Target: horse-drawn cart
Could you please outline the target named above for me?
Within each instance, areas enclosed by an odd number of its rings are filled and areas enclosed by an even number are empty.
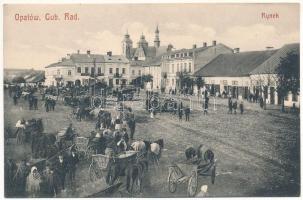
[[[216,166],[214,161],[209,162],[185,161],[186,162],[175,164],[169,166],[168,185],[168,188],[171,193],[175,192],[177,188],[177,185],[183,183],[188,183],[187,189],[187,193],[189,197],[194,197],[196,193],[198,185],[198,177],[201,176],[211,176],[211,181],[213,185],[215,181],[216,171]]]
[[[75,137],[74,141],[75,149],[80,156],[80,158],[86,158],[87,151],[87,147],[89,142],[89,138],[85,137]]]
[[[112,166],[117,166],[120,168],[125,168],[129,163],[133,163],[137,160],[138,152],[136,151],[127,151],[115,156],[113,156],[98,154],[92,155],[92,161],[89,168],[89,173],[90,179],[91,181],[95,181],[102,178],[106,176],[106,182],[111,185],[115,180],[115,174],[111,173]]]

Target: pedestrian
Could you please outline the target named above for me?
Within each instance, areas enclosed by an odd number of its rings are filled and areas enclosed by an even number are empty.
[[[207,114],[208,114],[208,110],[209,98],[208,96],[205,97],[204,110],[204,115]]]
[[[260,103],[260,107],[263,108],[264,106],[264,101],[262,97],[261,96],[259,101]]]
[[[185,113],[186,121],[189,121],[190,109],[188,106],[185,108]]]
[[[231,97],[229,97],[228,100],[228,105],[229,109],[228,114],[232,114],[232,111],[233,105]]]
[[[135,129],[136,125],[135,119],[130,119],[128,123],[128,124],[130,131],[130,139],[133,140],[134,138]]]
[[[72,150],[68,160],[68,174],[70,185],[73,186],[75,182],[75,177],[77,165],[79,162],[79,157],[75,150]]]
[[[183,107],[182,109],[183,105],[182,107],[182,102],[181,102],[178,108],[178,111],[179,121],[182,121],[183,111]]]
[[[236,99],[233,103],[233,106],[234,114],[236,114],[237,106],[237,101]]]
[[[14,105],[16,105],[18,104],[18,97],[16,92],[14,96],[13,95]]]
[[[241,115],[242,113],[243,115],[244,109],[243,101],[241,101],[239,105]]]
[[[47,164],[43,173],[42,180],[42,185],[41,189],[44,196],[42,197],[56,197],[56,196],[58,193],[58,184],[55,176],[53,170],[52,171],[49,164]]]
[[[61,188],[64,192],[65,190],[65,181],[67,170],[67,163],[63,156],[64,155],[59,155],[58,160],[58,162],[56,166],[56,173],[58,176],[60,183]]]
[[[37,167],[33,166],[31,169],[31,173],[28,175],[26,185],[26,190],[30,197],[32,198],[39,197],[40,189],[41,177],[37,169]]]
[[[46,112],[49,112],[49,99],[47,98],[45,98],[45,106]]]
[[[33,105],[35,110],[38,110],[38,99],[39,98],[35,97],[33,99]]]

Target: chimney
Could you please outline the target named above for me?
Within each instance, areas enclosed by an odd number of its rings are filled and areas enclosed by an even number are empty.
[[[80,54],[80,50],[77,50],[77,54]]]
[[[234,53],[239,53],[240,52],[240,48],[234,48]]]
[[[112,55],[112,51],[108,51],[107,54],[107,55],[111,57]]]
[[[195,44],[194,43],[192,48],[194,49],[197,48],[197,45]]]
[[[203,42],[203,47],[207,47],[207,43],[205,42]]]
[[[87,55],[90,55],[90,50],[87,50]]]
[[[213,40],[212,42],[212,46],[216,46],[216,40]]]

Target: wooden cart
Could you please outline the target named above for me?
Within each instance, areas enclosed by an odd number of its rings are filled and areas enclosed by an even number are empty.
[[[137,151],[127,151],[125,152],[120,154],[116,156],[111,156],[100,154],[98,154],[92,155],[92,159],[91,163],[89,167],[89,176],[91,181],[95,181],[97,180],[105,177],[111,165],[119,165],[122,167],[126,165],[131,162],[132,164],[137,159],[138,153]]]
[[[168,183],[168,188],[171,193],[173,193],[177,190],[177,185],[183,183],[188,183],[187,190],[187,195],[190,197],[194,197],[197,191],[198,183],[198,177],[201,176],[211,176],[211,181],[213,185],[215,181],[216,171],[216,167],[215,162],[210,162],[195,164],[192,163],[194,162],[185,162],[176,164],[172,164],[169,168]]]

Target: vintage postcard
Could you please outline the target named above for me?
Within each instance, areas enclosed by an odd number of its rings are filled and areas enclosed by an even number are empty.
[[[129,4],[125,3],[115,4],[7,4],[3,5],[3,107],[4,117],[3,121],[4,171],[4,198],[39,198],[138,197],[142,198],[211,197],[301,197],[300,162],[300,3],[197,3]]]

